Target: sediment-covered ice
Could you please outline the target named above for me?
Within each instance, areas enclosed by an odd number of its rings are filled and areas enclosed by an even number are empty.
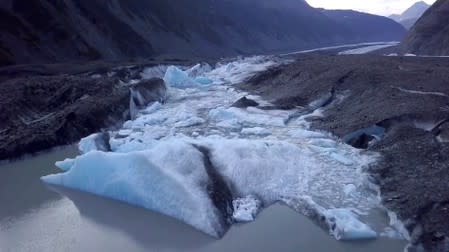
[[[255,57],[219,64],[212,70],[206,65],[198,65],[186,70],[176,67],[168,67],[164,79],[170,87],[170,94],[166,104],[155,103],[137,112],[135,119],[125,122],[122,129],[107,131],[107,137],[100,138],[108,149],[101,152],[98,143],[99,135],[93,135],[81,141],[80,148],[84,154],[74,159],[56,163],[64,173],[42,177],[45,182],[68,187],[123,201],[157,211],[185,222],[217,238],[224,234],[230,219],[238,222],[253,220],[262,206],[267,207],[281,200],[300,213],[313,208],[317,214],[309,217],[324,216],[328,222],[326,227],[338,239],[356,239],[376,236],[368,226],[359,221],[356,213],[345,209],[356,209],[361,212],[365,212],[379,205],[377,193],[364,186],[364,176],[360,169],[374,160],[375,156],[346,145],[327,133],[311,131],[306,120],[307,116],[293,117],[298,111],[263,110],[258,108],[237,108],[230,106],[244,95],[234,89],[231,85],[244,81],[255,73],[277,64],[275,60],[265,57]],[[321,111],[317,109],[309,115],[321,115]],[[303,201],[303,197],[309,197],[311,201]],[[212,82],[206,86],[206,79]]]

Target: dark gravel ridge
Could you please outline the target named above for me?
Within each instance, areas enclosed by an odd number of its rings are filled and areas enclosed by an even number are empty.
[[[438,58],[392,57],[369,55],[334,56],[328,55],[301,55],[296,58],[294,63],[273,68],[254,77],[240,86],[241,89],[260,95],[280,107],[289,108],[296,106],[305,106],[318,99],[328,99],[324,112],[325,117],[312,119],[312,126],[317,129],[329,131],[340,137],[347,138],[356,132],[364,132],[350,143],[381,153],[383,160],[371,168],[372,175],[380,186],[385,206],[396,212],[412,235],[411,243],[415,245],[422,244],[426,251],[449,251],[449,137],[449,59]],[[366,128],[378,127],[386,131],[381,141],[370,141],[374,139]]]

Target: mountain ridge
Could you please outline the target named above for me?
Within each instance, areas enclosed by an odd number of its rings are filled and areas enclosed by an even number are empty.
[[[217,58],[228,56],[281,52],[347,43],[399,40],[405,35],[405,30],[395,24],[384,21],[380,22],[381,29],[367,37],[353,26],[339,22],[309,5],[305,1],[287,0],[276,1],[234,0],[198,0],[193,3],[179,0],[156,1],[131,0],[127,1],[113,0],[28,0],[0,0],[0,10],[2,25],[0,25],[0,65],[6,65],[28,63],[42,63],[81,60],[118,60],[155,57],[187,58],[192,56]],[[370,17],[383,18],[366,14],[365,18]]]
[[[412,28],[405,39],[401,42],[401,49],[407,52],[420,55],[439,56],[445,56],[449,55],[449,1],[445,0],[439,0],[430,7]]]
[[[415,3],[407,9],[401,14],[393,14],[388,17],[403,25],[407,30],[411,29],[411,28],[424,13],[424,12],[431,6],[426,3],[427,2],[421,1]]]

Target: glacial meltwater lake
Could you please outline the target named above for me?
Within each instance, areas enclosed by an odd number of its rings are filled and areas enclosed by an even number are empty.
[[[41,176],[57,172],[54,162],[69,157],[75,157],[78,153],[75,146],[69,146],[17,161],[0,165],[0,251],[129,251],[275,251],[314,251],[349,252],[353,251],[376,252],[403,251],[406,241],[382,237],[371,241],[339,242],[307,218],[283,205],[275,205],[264,210],[253,223],[241,225],[234,225],[222,239],[218,240],[210,237],[174,219],[137,207],[79,192],[58,188],[50,188],[39,180]]]

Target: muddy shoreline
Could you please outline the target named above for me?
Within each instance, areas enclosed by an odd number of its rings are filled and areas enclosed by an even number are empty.
[[[449,178],[449,143],[446,137],[449,126],[449,59],[406,57],[388,57],[372,55],[335,56],[329,55],[309,55],[296,55],[294,63],[273,68],[254,77],[239,87],[244,90],[263,97],[280,107],[306,107],[315,100],[322,100],[324,117],[311,118],[312,128],[331,132],[356,147],[380,152],[384,158],[381,162],[370,168],[373,178],[380,187],[385,206],[397,213],[411,234],[411,243],[415,246],[423,245],[426,251],[449,251],[449,186],[447,182]]]

